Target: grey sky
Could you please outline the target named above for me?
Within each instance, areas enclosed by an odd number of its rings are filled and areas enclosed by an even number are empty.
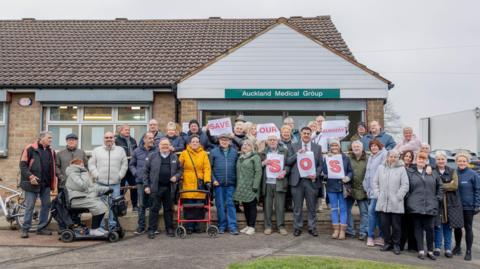
[[[335,24],[358,60],[395,83],[395,87],[389,94],[405,125],[410,125],[418,130],[418,121],[420,117],[468,109],[479,106],[480,94],[480,26],[480,1],[472,0],[447,1],[443,0],[430,1],[406,0],[401,1],[379,0],[360,1],[356,0],[347,1],[255,0],[229,1],[225,0],[179,0],[173,1],[151,0],[17,0],[0,2],[0,19],[18,19],[26,17],[33,17],[37,19],[112,19],[118,17],[125,17],[131,19],[200,18],[215,16],[227,18],[277,17],[331,15]]]

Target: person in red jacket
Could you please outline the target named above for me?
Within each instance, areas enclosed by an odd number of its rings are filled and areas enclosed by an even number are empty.
[[[44,131],[39,134],[37,142],[26,146],[22,153],[20,163],[21,181],[20,186],[25,192],[25,209],[24,222],[21,228],[21,238],[28,238],[28,232],[32,225],[32,216],[37,198],[41,199],[41,207],[38,227],[36,231],[38,235],[51,235],[52,233],[45,228],[48,220],[50,205],[50,191],[55,191],[57,182],[55,170],[55,161],[56,157],[55,152],[51,147],[52,139],[52,132]]]

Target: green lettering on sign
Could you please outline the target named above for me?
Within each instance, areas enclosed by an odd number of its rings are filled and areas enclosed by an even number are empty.
[[[340,99],[340,89],[225,89],[224,98],[229,99]]]

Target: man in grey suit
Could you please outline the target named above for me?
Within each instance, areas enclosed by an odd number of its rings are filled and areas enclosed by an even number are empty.
[[[319,189],[322,185],[322,181],[320,177],[323,160],[321,146],[311,142],[311,136],[312,130],[308,127],[303,127],[300,132],[301,140],[297,143],[293,144],[286,163],[291,167],[290,182],[294,206],[293,215],[294,213],[294,236],[301,236],[303,225],[303,202],[306,201],[308,216],[308,232],[313,236],[318,236],[316,229],[316,215],[317,197]],[[300,173],[297,164],[297,153],[304,153],[308,151],[313,151],[315,162],[316,173],[308,176],[309,177],[300,177]]]

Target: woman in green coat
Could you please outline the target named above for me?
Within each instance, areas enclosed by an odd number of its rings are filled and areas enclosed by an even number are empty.
[[[255,225],[257,213],[257,204],[259,197],[261,185],[262,173],[261,158],[254,150],[254,143],[250,140],[245,140],[241,149],[241,154],[237,162],[237,174],[236,189],[234,197],[235,200],[240,202],[243,204],[245,217],[248,225],[243,229],[240,232],[250,235],[255,234]]]

